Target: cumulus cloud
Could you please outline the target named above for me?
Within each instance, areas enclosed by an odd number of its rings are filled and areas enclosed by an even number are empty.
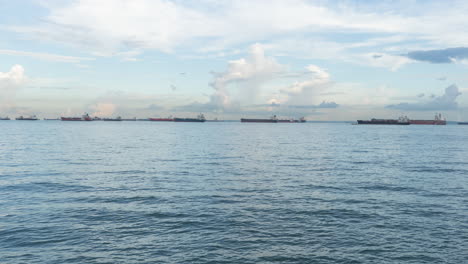
[[[331,108],[332,105],[317,102],[321,96],[322,91],[331,85],[330,75],[326,70],[315,65],[310,65],[306,67],[306,71],[300,72],[290,71],[287,66],[279,63],[272,57],[266,56],[262,45],[256,44],[251,46],[246,57],[228,62],[227,69],[223,72],[213,73],[214,79],[211,85],[214,91],[209,97],[209,101],[206,103],[195,102],[174,108],[175,111],[198,112],[227,112],[242,111],[250,107],[265,107],[269,110],[284,105],[288,108],[286,105],[303,105],[312,106],[309,108]],[[266,87],[271,80],[276,80],[280,83],[291,83],[291,78],[300,79],[292,84],[278,88]],[[338,106],[335,102],[333,106],[334,107]]]
[[[297,81],[290,85],[284,88],[280,89],[280,95],[276,98],[279,102],[283,104],[296,105],[312,105],[316,104],[318,99],[320,98],[323,91],[330,87],[332,83],[330,79],[330,74],[325,70],[315,65],[310,65],[306,67],[306,71],[303,75],[304,79],[300,81]]]
[[[15,108],[15,98],[17,90],[23,86],[26,83],[27,79],[24,68],[20,65],[15,65],[7,72],[0,72],[0,106],[3,111],[9,111]]]
[[[221,109],[230,107],[237,104],[241,101],[244,103],[253,103],[257,98],[263,84],[281,73],[286,72],[286,66],[279,64],[274,58],[265,56],[263,47],[259,44],[255,44],[250,47],[248,57],[237,60],[229,61],[226,71],[219,73],[213,73],[214,76],[214,80],[211,84],[215,91],[211,96],[209,104],[216,106]],[[236,82],[237,86],[236,96],[232,96],[229,92],[228,85]]]
[[[454,110],[458,108],[458,104],[456,100],[461,93],[458,87],[454,84],[446,88],[444,94],[440,96],[435,96],[435,95],[428,97],[431,99],[428,101],[421,101],[417,103],[401,103],[393,105],[388,105],[387,108],[394,109],[404,110],[409,111],[425,111],[434,110],[432,111],[441,110]]]
[[[429,50],[413,51],[406,54],[407,57],[414,60],[427,62],[434,63],[453,63],[458,61],[462,61],[468,59],[468,47],[458,47],[456,48],[449,48],[445,49]]]

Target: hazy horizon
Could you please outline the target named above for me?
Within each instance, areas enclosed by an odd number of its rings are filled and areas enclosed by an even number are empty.
[[[0,26],[0,116],[36,115],[41,117],[78,116],[86,112],[98,117],[140,117],[193,116],[203,112],[207,118],[234,120],[244,117],[267,118],[272,115],[297,118],[303,116],[312,121],[341,121],[374,118],[396,118],[402,114],[417,119],[431,119],[439,111],[448,120],[461,121],[468,120],[467,40],[468,36],[467,3],[463,1],[393,1],[380,3],[356,1],[161,1],[157,0],[115,1],[41,1],[31,0],[18,3],[2,0]]]

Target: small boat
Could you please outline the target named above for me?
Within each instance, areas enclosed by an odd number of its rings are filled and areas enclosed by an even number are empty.
[[[27,117],[21,116],[14,119],[18,120],[22,120],[31,121],[35,121],[39,119],[34,115],[31,116]]]
[[[61,120],[64,121],[92,121],[93,119],[86,113],[81,117],[61,117]]]
[[[9,120],[11,119],[7,116],[8,117],[0,117],[0,120]]]
[[[174,121],[177,122],[205,122],[206,120],[203,114],[200,114],[196,117],[198,118],[174,118]]]
[[[137,119],[135,116],[134,118],[122,119],[122,121],[137,121]]]
[[[58,120],[62,120],[59,118],[45,118],[43,120],[49,121]]]
[[[468,125],[468,122],[458,122],[458,125]]]
[[[122,118],[119,116],[115,118],[104,118],[101,120],[106,121],[122,121]]]

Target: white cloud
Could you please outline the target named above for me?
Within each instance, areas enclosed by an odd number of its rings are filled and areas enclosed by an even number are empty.
[[[248,57],[237,60],[229,61],[226,72],[214,73],[214,80],[210,85],[216,90],[210,99],[210,103],[221,108],[230,107],[232,103],[236,104],[240,101],[247,104],[254,103],[259,95],[261,88],[264,83],[273,79],[279,74],[286,71],[286,67],[278,63],[274,58],[265,56],[263,47],[259,44],[254,44],[250,48]],[[234,102],[227,86],[232,83],[236,83],[237,93],[234,97]]]
[[[236,1],[202,1],[195,4],[189,2],[156,0],[104,0],[100,1],[88,0],[78,0],[58,5],[48,3],[44,6],[49,10],[49,14],[43,18],[44,22],[37,25],[8,27],[10,30],[33,35],[38,38],[75,46],[103,55],[115,55],[122,52],[151,49],[170,52],[177,48],[193,50],[222,51],[238,45],[274,39],[283,39],[273,45],[307,46],[316,41],[311,35],[318,33],[327,33],[330,40],[323,40],[337,47],[330,49],[330,44],[321,48],[330,51],[330,56],[335,57],[334,50],[384,46],[390,50],[392,42],[404,47],[402,41],[410,40],[423,42],[425,46],[459,46],[468,43],[468,22],[465,18],[468,8],[462,1],[444,5],[437,3],[426,3],[422,9],[419,2],[409,3],[405,1],[394,2],[390,5],[383,3],[359,4],[343,2],[336,4],[332,2],[312,2],[304,0],[283,1],[279,0],[267,1],[240,0]],[[333,39],[333,35],[344,33],[358,33],[360,37],[351,42],[345,42]],[[294,49],[283,49],[284,52],[294,52]],[[366,38],[363,33],[371,33]],[[371,34],[380,34],[379,38]],[[319,52],[315,56],[324,56]]]
[[[33,52],[20,51],[14,50],[0,49],[0,54],[7,55],[11,55],[22,56],[31,57],[43,60],[50,61],[62,62],[73,63],[79,63],[83,61],[89,61],[94,60],[94,58],[84,57],[80,57],[66,56],[54,54],[47,53]]]
[[[330,76],[328,72],[321,68],[315,65],[310,65],[306,67],[307,71],[304,75],[307,76],[307,80],[297,81],[290,85],[284,88],[280,89],[280,93],[276,99],[282,104],[301,105],[309,105],[318,103],[320,99],[320,94],[331,85]]]
[[[270,111],[273,107],[285,104],[285,108],[293,108],[289,106],[301,106],[295,108],[310,109],[322,108],[326,104],[319,104],[328,98],[321,97],[322,92],[332,85],[330,78],[330,74],[325,70],[315,65],[310,65],[306,67],[306,71],[300,72],[296,72],[289,70],[287,66],[280,63],[273,58],[265,55],[264,48],[261,44],[255,44],[250,47],[248,55],[244,58],[228,62],[227,68],[224,72],[214,73],[214,81],[210,84],[215,90],[207,103],[196,102],[176,108],[180,111],[205,111],[214,112],[218,111],[227,112],[244,111],[248,108],[264,108]],[[281,88],[275,87],[270,82],[274,80],[280,83],[291,83],[291,79],[298,80],[289,85],[282,85]],[[331,102],[335,108],[337,103]],[[332,104],[327,104],[329,109]]]
[[[17,91],[20,88],[26,83],[28,79],[24,72],[25,72],[24,68],[20,65],[15,65],[7,72],[0,72],[0,109],[3,111],[7,111],[11,108],[15,108],[15,99]]]

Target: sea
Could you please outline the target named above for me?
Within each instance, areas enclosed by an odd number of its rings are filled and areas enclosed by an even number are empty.
[[[42,121],[0,121],[0,264],[45,263],[281,263],[468,263],[468,126],[365,126],[342,123],[313,123],[271,124],[228,122],[189,123],[128,121],[116,122],[70,122]]]

